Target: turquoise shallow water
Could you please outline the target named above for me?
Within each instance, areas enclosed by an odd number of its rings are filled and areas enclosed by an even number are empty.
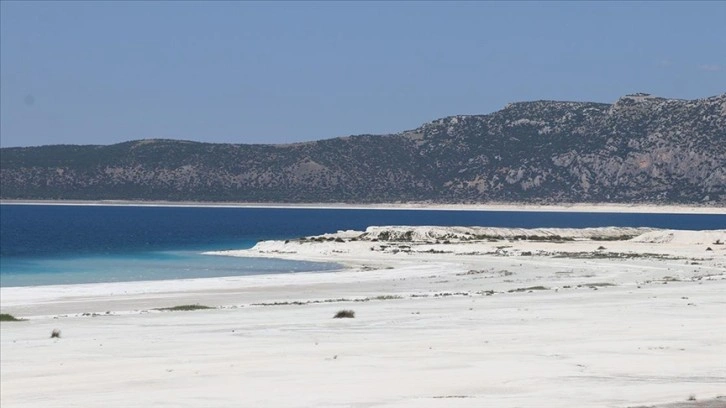
[[[305,262],[260,258],[244,258],[208,255],[190,251],[165,251],[163,252],[149,252],[120,255],[71,256],[54,258],[34,259],[13,258],[1,260],[3,269],[1,281],[3,287],[110,282],[136,281],[219,277],[316,271],[328,271],[341,268],[335,264]]]

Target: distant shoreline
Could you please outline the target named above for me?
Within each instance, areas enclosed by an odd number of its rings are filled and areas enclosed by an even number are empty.
[[[17,205],[72,205],[105,206],[173,207],[228,208],[278,208],[301,209],[357,209],[380,210],[432,210],[455,211],[516,211],[539,212],[582,212],[605,213],[648,213],[671,214],[726,214],[726,207],[720,206],[697,206],[607,203],[600,204],[584,203],[560,204],[545,205],[517,203],[454,204],[418,203],[386,203],[364,204],[336,203],[271,203],[164,201],[104,200],[93,201],[89,200],[0,200],[0,204]]]

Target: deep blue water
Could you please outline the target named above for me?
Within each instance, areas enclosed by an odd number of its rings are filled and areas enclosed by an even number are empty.
[[[234,208],[37,205],[16,205],[2,204],[0,208],[0,286],[23,286],[27,285],[223,276],[263,273],[281,273],[329,269],[335,266],[310,263],[274,260],[253,260],[201,255],[203,250],[248,248],[263,239],[284,239],[349,229],[362,230],[371,225],[412,225],[521,227],[525,228],[546,227],[574,228],[608,226],[650,227],[678,229],[726,229],[726,214],[647,214],[421,210]]]

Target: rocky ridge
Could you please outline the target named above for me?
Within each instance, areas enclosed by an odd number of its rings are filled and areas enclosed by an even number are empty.
[[[0,149],[0,199],[159,200],[182,201],[395,203],[400,202],[464,203],[494,202],[561,203],[584,202],[726,205],[726,94],[695,100],[674,100],[636,93],[619,99],[615,104],[547,101],[512,103],[499,111],[485,115],[461,115],[438,119],[413,130],[387,135],[363,135],[284,145],[215,144],[167,140],[139,140],[107,146],[80,146],[64,145]]]

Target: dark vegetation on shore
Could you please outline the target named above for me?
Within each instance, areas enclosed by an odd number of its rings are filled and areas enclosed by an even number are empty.
[[[186,305],[179,305],[171,307],[160,308],[154,309],[161,311],[190,311],[199,310],[214,309],[214,307],[207,306],[198,304],[190,304]]]
[[[334,318],[355,318],[355,312],[352,310],[339,310],[334,316]]]

